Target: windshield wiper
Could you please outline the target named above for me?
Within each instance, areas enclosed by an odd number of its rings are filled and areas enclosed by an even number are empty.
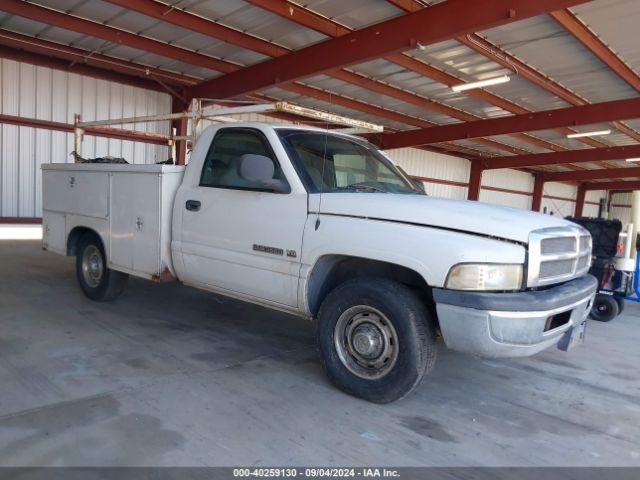
[[[384,193],[390,193],[386,190],[380,187],[368,184],[362,183],[353,183],[355,184],[351,184],[344,187],[339,187],[339,189],[344,190],[352,189],[359,190],[371,190]]]

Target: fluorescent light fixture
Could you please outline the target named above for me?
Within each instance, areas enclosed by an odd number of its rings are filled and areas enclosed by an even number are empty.
[[[510,81],[510,78],[507,74],[502,76],[474,82],[461,84],[452,86],[451,88],[454,92],[458,92],[495,85],[506,83]]]
[[[626,162],[640,162],[640,157],[636,158],[632,158],[626,159]]]
[[[582,132],[570,134],[569,133],[566,137],[569,139],[597,136],[602,136],[611,134],[611,130],[599,130],[601,131]]]

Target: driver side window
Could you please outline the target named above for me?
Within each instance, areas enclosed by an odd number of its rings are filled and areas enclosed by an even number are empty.
[[[275,168],[274,178],[284,180],[284,175],[267,141],[259,132],[247,129],[221,129],[216,135],[206,155],[200,180],[200,186],[209,187],[252,190],[264,190],[264,186],[243,178],[240,173],[241,156],[249,154],[264,156],[272,160]]]

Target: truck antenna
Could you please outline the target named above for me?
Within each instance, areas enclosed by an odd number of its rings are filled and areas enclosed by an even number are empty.
[[[323,158],[320,181],[320,187],[319,202],[317,216],[315,223],[315,231],[317,231],[320,225],[320,215],[321,211],[324,186],[325,171],[327,148],[329,128],[329,123],[327,120],[325,128],[325,139],[323,153]],[[331,103],[331,93],[329,93],[329,103]]]

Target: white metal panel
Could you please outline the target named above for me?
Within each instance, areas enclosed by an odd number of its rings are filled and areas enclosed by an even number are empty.
[[[632,193],[619,193],[612,195],[611,207],[609,213],[609,219],[619,219],[624,226],[631,222],[631,215]]]
[[[634,69],[636,73],[640,73],[640,42],[638,42],[638,26],[640,22],[640,12],[637,0],[599,0],[595,2],[589,2],[571,8],[583,22],[597,34],[630,68]]]
[[[467,182],[469,174],[469,161],[463,159],[428,151],[411,148],[403,148],[385,151],[387,155],[410,175],[428,178],[433,178],[461,182]]]
[[[410,148],[390,150],[386,152],[391,159],[410,175],[432,180],[422,182],[428,195],[436,197],[460,199],[465,199],[467,194],[467,186],[457,185],[452,182],[467,183],[469,175],[469,162],[463,159],[428,151]]]
[[[142,173],[112,172],[111,177],[111,249],[110,262],[116,266],[152,274],[158,274],[160,267],[160,200],[161,176],[154,174]]]
[[[583,210],[583,216],[590,217],[597,217],[599,210],[599,203],[601,198],[606,198],[607,191],[587,191],[585,197],[585,202]]]
[[[171,112],[171,100],[169,95],[101,80],[5,59],[0,59],[1,113],[6,114],[69,123],[73,123],[73,115],[79,112],[84,120],[93,120],[120,117],[124,114],[138,115]],[[0,216],[11,217],[40,217],[42,213],[40,164],[46,163],[62,163],[72,161],[69,155],[73,147],[73,134],[9,125],[0,125]],[[101,155],[124,156],[128,161],[138,163],[151,163],[167,159],[170,155],[168,147],[84,136],[82,155],[89,157]],[[153,124],[135,124],[136,130],[169,133],[169,122]]]
[[[491,190],[485,188],[481,189],[479,200],[484,202],[502,205],[529,210],[531,207],[531,196],[524,194],[532,192],[533,188],[533,178],[531,174],[510,169],[486,170],[482,177],[482,187],[491,187],[516,191],[521,193],[514,193],[502,191]]]
[[[479,201],[489,203],[507,206],[520,209],[529,210],[531,205],[531,196],[507,192],[484,189],[482,189],[480,193]]]
[[[43,195],[43,202],[47,210],[99,218],[107,218],[109,214],[109,177],[101,173],[78,171],[45,170],[45,175]]]
[[[495,170],[489,170],[484,172],[482,178],[482,185],[485,186],[515,190],[526,192],[533,192],[533,176],[527,173],[511,169],[497,169]]]
[[[47,249],[61,254],[66,255],[67,249],[66,240],[67,236],[66,227],[66,215],[63,213],[45,210],[43,213],[43,247]]]
[[[544,185],[543,193],[543,197],[541,205],[541,212],[546,208],[548,213],[553,213],[553,215],[563,217],[573,215],[575,210],[575,201],[577,190],[575,186],[567,184],[555,182],[549,182]]]
[[[551,18],[544,15],[534,17],[495,28],[480,33],[497,46],[506,50],[592,103],[634,97],[636,92],[613,72],[602,63],[589,51]],[[634,30],[626,31],[627,43],[638,43],[631,40]],[[600,7],[602,2],[591,2],[596,7]],[[628,12],[633,13],[634,8],[628,7]]]

